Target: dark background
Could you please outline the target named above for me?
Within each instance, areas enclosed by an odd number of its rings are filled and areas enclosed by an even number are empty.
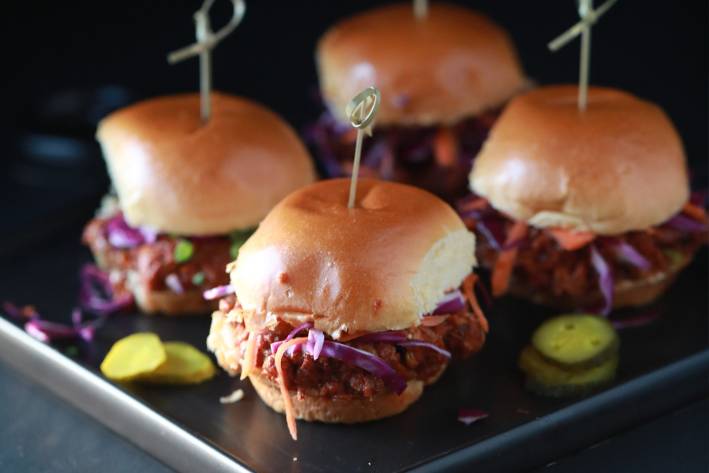
[[[3,39],[4,118],[24,126],[59,92],[115,84],[126,88],[136,98],[198,89],[196,59],[171,66],[166,63],[166,53],[194,41],[192,14],[202,2],[191,0],[155,0],[142,2],[3,2],[2,25]],[[619,87],[656,102],[665,108],[683,135],[691,160],[706,169],[707,143],[707,2],[699,0],[667,2],[639,0],[620,0],[593,29],[591,80],[595,84]],[[213,57],[215,88],[255,98],[284,115],[295,126],[317,114],[310,95],[316,81],[312,54],[318,37],[334,20],[384,1],[321,1],[305,0],[284,2],[253,0],[247,4],[247,14],[241,26],[218,47]],[[578,40],[556,53],[549,53],[545,44],[578,20],[574,0],[515,1],[511,0],[473,0],[462,2],[488,14],[509,30],[517,45],[527,73],[541,83],[577,81],[579,45]],[[212,11],[215,31],[230,13],[230,2],[219,0]]]
[[[161,0],[141,2],[3,2],[0,25],[3,48],[2,99],[4,110],[0,117],[0,136],[6,143],[0,167],[0,257],[19,257],[19,249],[80,225],[91,212],[108,184],[93,133],[97,120],[111,108],[148,96],[198,90],[198,66],[196,58],[174,66],[167,65],[166,54],[194,41],[192,14],[202,2]],[[591,83],[622,88],[662,105],[674,122],[683,137],[693,171],[695,187],[707,187],[707,60],[707,2],[699,0],[665,2],[641,0],[620,0],[593,30]],[[213,56],[215,88],[251,97],[275,109],[298,129],[320,111],[314,97],[316,80],[312,54],[318,37],[336,19],[383,2],[347,0],[278,2],[265,0],[250,0],[243,24],[217,48]],[[574,42],[557,53],[549,53],[545,44],[578,20],[573,0],[481,0],[464,2],[490,15],[511,32],[528,75],[541,83],[577,81],[579,44]],[[692,420],[706,416],[706,402],[698,415],[696,409],[684,425],[674,416],[651,434],[639,434],[639,448],[631,451],[627,444],[610,450],[609,457],[641,458],[641,451],[658,452],[670,445],[677,457],[692,458],[682,449],[692,443],[676,437],[706,439],[690,433],[701,429]],[[230,12],[230,3],[219,0],[212,13],[215,31]],[[8,374],[0,377],[0,384],[26,396],[24,382]],[[23,430],[12,433],[15,448],[32,450],[32,436],[21,442]],[[102,448],[119,451],[122,445],[116,437],[104,437],[112,443]],[[597,449],[585,454],[584,463],[600,457]],[[78,439],[93,427],[75,427]],[[56,425],[72,425],[68,415]],[[42,388],[33,387],[36,396],[44,396]],[[61,405],[51,404],[49,410],[63,409]],[[5,406],[8,413],[21,405]],[[672,435],[666,423],[672,422]]]

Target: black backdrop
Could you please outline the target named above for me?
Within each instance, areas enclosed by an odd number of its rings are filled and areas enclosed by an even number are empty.
[[[196,59],[173,66],[166,64],[166,52],[193,42],[192,12],[202,3],[198,0],[156,0],[142,2],[3,2],[1,18],[3,41],[3,121],[10,121],[3,129],[4,134],[31,125],[33,117],[52,95],[68,89],[84,89],[107,84],[126,86],[134,98],[198,89]],[[670,1],[620,0],[593,30],[591,82],[623,88],[661,104],[679,127],[695,169],[695,185],[705,185],[707,153],[707,2],[702,0]],[[319,35],[336,19],[383,2],[370,0],[290,1],[250,0],[243,24],[217,48],[213,58],[215,88],[255,98],[278,111],[297,127],[318,114],[310,95],[316,83],[312,52]],[[541,83],[576,81],[578,64],[578,41],[553,54],[546,49],[546,43],[577,20],[574,0],[470,0],[465,3],[484,12],[509,29],[517,44],[527,73]],[[230,2],[218,0],[213,10],[213,24],[217,29],[230,13]]]

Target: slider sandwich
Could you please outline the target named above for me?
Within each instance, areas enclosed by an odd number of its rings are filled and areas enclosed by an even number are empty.
[[[90,248],[100,268],[107,272],[115,294],[132,293],[140,310],[149,313],[158,312],[171,315],[212,311],[216,303],[202,299],[203,289],[228,283],[223,267],[235,257],[238,247],[252,232],[271,207],[292,191],[313,181],[314,172],[308,153],[292,128],[273,112],[250,100],[219,93],[212,93],[212,116],[204,123],[200,117],[200,98],[198,94],[185,94],[147,100],[117,111],[101,121],[97,133],[116,193],[106,198],[96,216],[85,228],[83,240]]]
[[[249,378],[262,400],[276,411],[285,413],[291,435],[296,439],[296,419],[334,423],[351,423],[369,421],[400,413],[420,397],[425,386],[436,381],[452,359],[466,358],[482,348],[488,327],[474,295],[475,238],[452,209],[434,195],[410,186],[368,179],[360,180],[355,208],[347,208],[349,179],[321,181],[290,194],[268,214],[228,268],[232,285],[221,289],[223,296],[213,318],[208,344],[221,366],[231,374]]]
[[[508,292],[539,303],[564,308],[594,309],[605,314],[614,308],[647,304],[662,294],[707,239],[707,217],[703,208],[691,198],[685,155],[680,137],[666,114],[656,105],[619,90],[597,87],[589,88],[587,109],[581,112],[577,106],[577,87],[561,85],[541,88],[514,98],[496,122],[470,174],[470,187],[474,194],[460,204],[461,215],[478,236],[478,256],[483,266],[491,269],[493,293],[498,296]]]
[[[471,163],[501,107],[514,95],[529,86],[513,43],[505,30],[483,15],[462,7],[438,2],[430,4],[426,17],[416,18],[410,2],[379,7],[345,19],[334,25],[319,39],[316,54],[321,95],[327,109],[309,130],[308,136],[327,175],[334,177],[350,175],[355,133],[344,114],[345,106],[355,94],[371,84],[376,84],[384,98],[380,106],[373,138],[364,144],[360,174],[367,176],[398,181],[424,188],[448,200],[464,196]]]

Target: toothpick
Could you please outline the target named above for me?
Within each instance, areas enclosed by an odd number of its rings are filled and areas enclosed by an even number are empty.
[[[193,14],[196,25],[196,36],[197,42],[168,54],[168,63],[173,64],[194,56],[199,56],[200,72],[200,91],[201,119],[206,122],[211,114],[211,106],[210,97],[212,84],[211,63],[211,51],[218,43],[235,30],[243,18],[246,7],[243,0],[231,0],[233,7],[233,15],[230,21],[221,29],[215,33],[212,31],[209,12],[215,0],[204,0],[201,8]]]
[[[372,132],[373,123],[381,101],[381,95],[379,90],[375,86],[371,86],[356,95],[348,104],[346,108],[346,114],[349,118],[352,126],[357,129],[354,160],[349,193],[348,208],[353,208],[355,203],[357,185],[363,138],[364,132],[371,136]]]
[[[593,9],[593,0],[579,0],[578,5],[578,12],[581,20],[549,43],[548,46],[551,51],[557,51],[579,35],[581,35],[581,49],[579,71],[579,82],[578,105],[579,110],[584,111],[587,106],[588,85],[589,81],[590,71],[591,29],[592,25],[615,4],[618,0],[608,0],[596,10]]]
[[[413,6],[415,18],[419,20],[426,18],[428,11],[428,0],[413,0]]]

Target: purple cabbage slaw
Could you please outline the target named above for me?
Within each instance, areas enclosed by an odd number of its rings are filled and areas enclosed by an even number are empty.
[[[667,220],[664,225],[675,229],[684,232],[694,233],[707,231],[709,228],[706,223],[700,222],[680,213]]]
[[[473,423],[483,419],[489,417],[488,413],[479,409],[473,408],[459,408],[457,420],[468,426]]]
[[[206,300],[213,300],[221,298],[234,293],[234,288],[230,285],[222,285],[224,286],[219,286],[211,288],[203,292],[203,298]]]
[[[443,299],[438,304],[438,305],[432,313],[434,315],[448,314],[458,312],[465,308],[465,300],[460,290],[457,289],[445,294]]]
[[[71,316],[71,325],[47,320],[31,306],[21,308],[10,302],[3,302],[3,310],[10,317],[22,323],[25,331],[34,338],[45,343],[50,343],[56,341],[76,341],[91,342],[97,330],[109,315],[133,305],[133,297],[127,293],[120,297],[116,297],[112,289],[108,276],[94,265],[87,264],[82,268],[79,295],[79,307],[73,308]]]
[[[132,227],[126,222],[122,212],[118,212],[109,219],[106,226],[107,238],[109,242],[113,247],[123,249],[133,248],[140,245],[153,243],[157,240],[158,234],[156,231],[143,227]]]
[[[472,193],[458,202],[458,212],[462,218],[475,218],[475,229],[483,236],[493,249],[500,251],[513,247],[520,247],[525,242],[521,240],[507,244],[501,244],[505,241],[504,230],[504,217],[488,204],[485,208],[466,209],[466,206],[480,198],[477,194]],[[591,263],[598,276],[598,285],[604,300],[599,312],[606,316],[610,313],[613,303],[613,289],[614,285],[612,269],[595,245],[590,245]],[[618,261],[634,266],[643,272],[651,269],[651,262],[629,243],[617,237],[601,237],[599,243],[605,243],[609,245],[613,255]],[[709,230],[707,223],[694,220],[681,211],[661,225],[688,233],[703,232]],[[693,193],[690,201],[696,205],[704,204],[705,193]]]
[[[81,307],[90,312],[107,315],[129,307],[133,304],[133,298],[130,293],[126,292],[118,297],[114,292],[107,273],[101,270],[97,266],[90,264],[86,264],[81,268],[80,277],[79,302]]]
[[[604,302],[600,309],[600,313],[605,316],[609,314],[613,305],[613,293],[614,285],[612,271],[609,265],[598,250],[595,245],[591,245],[591,263],[597,273],[599,278],[598,282],[600,290],[602,294]]]
[[[306,322],[294,328],[285,339],[271,344],[271,352],[275,354],[281,344],[292,339],[300,332],[308,330],[307,340],[288,348],[286,354],[292,356],[298,348],[316,360],[321,356],[337,359],[345,363],[354,365],[382,379],[391,390],[400,395],[406,387],[406,380],[382,359],[367,351],[342,343],[330,340],[326,340],[323,332],[313,328],[312,322]],[[403,331],[385,331],[374,333],[366,334],[349,341],[368,342],[391,342],[403,347],[418,347],[431,349],[448,358],[452,357],[450,353],[434,344],[420,340],[409,340]]]

